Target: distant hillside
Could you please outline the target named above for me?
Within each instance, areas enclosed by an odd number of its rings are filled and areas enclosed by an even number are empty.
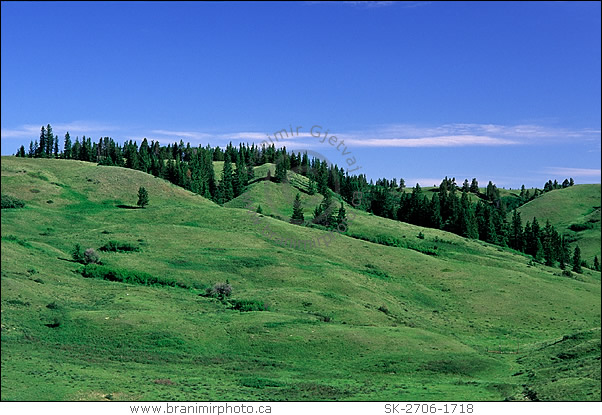
[[[600,318],[600,274],[586,270],[583,275],[563,276],[559,269],[531,263],[530,258],[487,243],[358,212],[348,206],[349,236],[337,235],[328,242],[301,248],[283,244],[264,232],[267,227],[278,237],[303,240],[325,240],[327,231],[286,223],[297,187],[259,180],[246,190],[252,207],[263,202],[279,220],[233,207],[224,207],[143,172],[79,161],[2,157],[2,193],[24,201],[25,207],[1,210],[2,400],[201,400],[528,400],[532,399],[599,400],[600,384],[599,336]],[[87,268],[71,259],[75,244],[98,251],[103,266]],[[233,294],[223,300],[206,296],[206,289],[228,280]],[[146,187],[151,203],[144,209],[135,209],[138,187]],[[306,216],[321,197],[301,192]],[[569,358],[588,369],[582,372],[566,371]],[[135,248],[127,251],[101,251],[101,247],[124,245]]]
[[[549,219],[551,223],[561,233],[566,234],[571,242],[571,248],[578,244],[582,252],[582,257],[591,265],[596,254],[600,260],[601,250],[601,184],[583,184],[547,192],[517,209],[521,214],[522,222],[531,221],[535,216],[542,225]]]

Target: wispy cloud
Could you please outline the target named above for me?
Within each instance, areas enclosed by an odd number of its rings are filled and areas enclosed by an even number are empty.
[[[119,128],[113,125],[90,121],[72,121],[74,122],[51,124],[54,133],[62,137],[67,131],[72,136],[80,135],[99,136],[105,136],[111,133],[119,130]],[[41,125],[26,124],[15,128],[7,129],[1,128],[0,135],[2,139],[20,139],[27,138],[34,140],[38,138],[41,130]]]
[[[156,135],[173,137],[193,139],[201,140],[202,139],[206,139],[212,137],[210,134],[200,132],[190,131],[184,131],[162,130],[153,130],[150,132],[152,135]]]
[[[453,123],[436,126],[420,126],[408,124],[396,124],[380,125],[361,130],[332,132],[338,139],[350,147],[399,148],[418,148],[496,146],[505,146],[535,144],[542,140],[551,141],[572,141],[576,139],[600,142],[600,128],[578,129],[558,128],[532,124],[503,125],[495,124]],[[90,121],[75,121],[53,125],[54,133],[62,136],[68,130],[72,136],[85,135],[96,138],[117,133],[122,137],[114,136],[117,140],[124,139],[140,140],[146,138],[164,143],[182,140],[190,142],[194,145],[224,145],[231,141],[260,144],[265,141],[279,146],[311,148],[323,144],[323,135],[319,138],[311,135],[308,127],[298,130],[291,126],[288,130],[215,132],[198,130],[156,128],[152,130],[132,131],[126,128]],[[1,134],[2,139],[35,139],[39,136],[40,126],[30,124],[10,129],[2,129]]]
[[[485,136],[463,135],[457,135],[453,136],[443,136],[416,138],[371,138],[365,139],[351,138],[344,141],[348,144],[359,147],[404,147],[408,148],[425,147],[450,147],[473,146],[491,146],[512,145],[519,144],[515,141]]]
[[[584,168],[550,167],[543,171],[547,174],[551,174],[564,176],[587,177],[601,177],[601,169]]]

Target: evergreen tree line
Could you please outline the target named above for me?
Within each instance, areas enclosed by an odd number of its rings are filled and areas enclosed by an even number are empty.
[[[58,137],[52,134],[52,126],[41,127],[39,141],[31,142],[29,153],[21,146],[16,155],[22,157],[50,157],[81,160],[129,168],[149,173],[222,204],[242,194],[254,176],[253,167],[268,163],[276,163],[274,177],[269,171],[267,179],[285,183],[289,169],[309,178],[308,194],[321,193],[325,199],[315,210],[312,222],[333,228],[342,222],[336,219],[344,210],[335,216],[330,197],[331,190],[356,207],[379,216],[427,227],[445,230],[462,236],[512,248],[550,264],[558,263],[561,267],[569,261],[565,242],[563,247],[563,239],[548,222],[542,231],[535,217],[523,227],[519,220],[515,222],[516,208],[543,193],[537,188],[532,194],[522,186],[519,197],[501,197],[499,189],[490,180],[483,194],[475,177],[470,183],[467,178],[460,187],[454,178],[445,177],[429,199],[418,184],[408,193],[403,178],[368,180],[364,174],[350,175],[343,168],[301,153],[288,153],[285,147],[245,145],[234,146],[230,142],[224,150],[219,147],[194,147],[182,141],[164,146],[144,138],[139,146],[131,139],[121,146],[109,137],[103,137],[96,143],[85,137],[72,141],[68,132],[65,134],[63,151],[59,152]],[[550,180],[545,184],[544,192],[571,186],[575,183],[571,177],[561,184]],[[224,161],[221,176],[216,180],[212,161]],[[507,211],[515,210],[512,223],[507,222]],[[362,195],[358,203],[354,198],[358,193]]]

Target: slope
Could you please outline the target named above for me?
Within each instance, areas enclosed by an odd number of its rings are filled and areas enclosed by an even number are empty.
[[[563,278],[544,266],[529,266],[527,259],[493,246],[467,240],[445,233],[357,213],[356,232],[393,237],[427,247],[439,246],[435,256],[400,247],[386,246],[340,235],[328,242],[303,249],[284,246],[262,231],[266,226],[282,237],[312,240],[324,237],[325,231],[291,225],[273,218],[256,216],[242,209],[227,209],[154,177],[135,171],[68,160],[33,160],[2,157],[2,192],[26,201],[25,208],[2,210],[2,400],[335,400],[482,400],[525,399],[524,380],[512,375],[540,362],[519,363],[515,355],[488,353],[491,349],[513,350],[518,340],[523,355],[547,342],[600,326],[600,273],[586,272],[580,280]],[[189,288],[136,285],[81,277],[82,266],[69,260],[74,243],[97,249],[113,239],[139,246],[139,253],[100,252],[104,266],[172,278]],[[241,312],[217,300],[200,296],[208,285],[228,280],[234,289],[230,305],[237,300],[270,305],[267,311]],[[151,200],[147,209],[130,209],[139,186],[146,186]],[[557,395],[572,400],[583,395],[569,382]],[[599,395],[599,379],[587,383],[588,393]],[[415,238],[423,230],[425,239]]]
[[[544,225],[547,220],[563,234],[567,235],[572,247],[578,244],[582,252],[582,257],[591,265],[596,254],[600,260],[601,248],[601,215],[600,211],[601,201],[601,184],[583,184],[548,192],[520,207],[518,210],[521,214],[522,222],[531,221],[536,216],[540,224]]]

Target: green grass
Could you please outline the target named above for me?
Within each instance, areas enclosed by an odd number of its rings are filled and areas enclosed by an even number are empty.
[[[556,227],[559,232],[568,236],[572,249],[577,243],[582,251],[582,257],[592,266],[595,254],[601,260],[601,215],[600,211],[601,201],[601,184],[586,184],[572,186],[567,188],[550,191],[520,207],[519,211],[523,222],[532,221],[533,217],[537,217],[539,224],[544,226],[547,219],[551,224]]]
[[[320,238],[326,231],[289,224],[268,216],[257,217],[231,203],[223,208],[201,197],[141,172],[74,161],[2,157],[2,192],[25,201],[25,208],[2,211],[2,400],[466,400],[526,400],[528,396],[567,400],[600,398],[599,355],[600,335],[587,338],[583,347],[571,341],[554,344],[553,354],[572,353],[587,370],[566,372],[566,366],[549,364],[550,353],[540,348],[575,333],[600,333],[600,274],[587,270],[577,279],[563,277],[557,269],[529,264],[528,258],[504,249],[444,232],[383,219],[348,207],[348,216],[355,214],[347,236],[338,234],[330,244],[301,249],[281,246],[259,230],[266,223],[279,235],[304,239]],[[153,276],[182,284],[174,286],[82,277],[82,265],[72,262],[70,253],[76,242],[84,249],[101,247],[112,240],[141,246],[140,252],[101,252],[103,266],[124,275]],[[288,219],[297,189],[288,184],[259,182],[250,186],[251,197],[264,197],[268,213]],[[205,288],[226,280],[234,287],[230,303],[200,295]],[[150,203],[146,209],[122,209],[118,205],[134,205],[139,185],[149,190]],[[322,198],[301,193],[306,216]],[[520,355],[487,353],[493,349],[513,350],[519,341]],[[552,393],[546,378],[557,378]],[[420,250],[436,250],[437,255],[426,255]],[[396,241],[389,245],[369,241]]]

